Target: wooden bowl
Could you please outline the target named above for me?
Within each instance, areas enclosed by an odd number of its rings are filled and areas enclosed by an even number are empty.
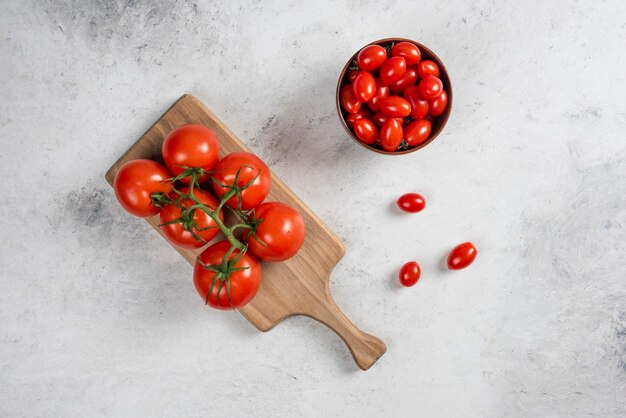
[[[443,129],[447,122],[452,109],[453,95],[452,88],[447,70],[440,59],[427,47],[413,40],[401,38],[386,38],[369,43],[361,48],[348,60],[340,74],[337,85],[336,92],[336,105],[339,118],[341,123],[351,139],[365,148],[378,153],[388,155],[402,155],[411,153],[423,148],[435,140]],[[402,150],[389,152],[375,146],[366,144],[359,140],[346,123],[345,117],[346,113],[342,108],[340,102],[340,93],[341,87],[348,81],[346,76],[351,65],[356,59],[358,52],[363,48],[370,45],[386,45],[392,42],[409,42],[414,44],[420,49],[422,60],[432,60],[439,66],[440,72],[439,77],[448,96],[448,104],[443,114],[433,119],[431,133],[428,139],[418,146]]]

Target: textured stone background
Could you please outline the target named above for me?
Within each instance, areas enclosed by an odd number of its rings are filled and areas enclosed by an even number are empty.
[[[626,3],[621,1],[346,1],[342,2],[11,1],[0,4],[0,194],[0,416],[240,416],[487,417],[626,416],[626,161],[626,103]],[[344,240],[349,251],[331,277],[331,289],[339,305],[358,325],[386,341],[389,351],[369,372],[359,372],[338,336],[307,318],[292,318],[266,334],[259,333],[237,313],[218,313],[204,307],[192,287],[190,266],[145,224],[123,213],[103,177],[106,169],[174,100],[187,91],[199,97],[265,160]],[[335,80],[347,57],[368,41],[389,36],[411,37],[432,47],[447,64],[455,90],[455,108],[443,136],[421,152],[397,159],[372,154],[350,142],[337,121],[334,105]],[[481,251],[477,263],[464,272],[448,273],[440,265],[451,246],[472,239]],[[417,216],[402,216],[391,208],[397,195],[416,190],[428,196],[428,210]],[[421,283],[409,290],[399,289],[394,278],[401,263],[417,258],[424,268]]]

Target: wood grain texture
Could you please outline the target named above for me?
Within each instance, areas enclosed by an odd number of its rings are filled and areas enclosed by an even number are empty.
[[[360,330],[344,315],[334,302],[329,290],[329,274],[344,254],[345,249],[340,239],[272,172],[272,188],[267,201],[280,201],[292,205],[302,214],[306,227],[306,237],[303,246],[297,255],[287,261],[278,263],[262,263],[262,284],[255,298],[239,312],[261,331],[267,331],[286,318],[296,315],[304,315],[323,323],[339,335],[347,345],[357,365],[366,371],[386,352],[386,346],[381,340]],[[161,161],[161,145],[164,138],[171,130],[183,124],[196,123],[205,125],[215,133],[220,143],[222,156],[232,152],[249,150],[226,126],[197,99],[190,95],[184,95],[173,104],[142,137],[138,139],[106,173],[106,179],[111,185],[120,166],[133,159],[144,158]],[[193,251],[175,247],[192,265],[202,249]],[[158,216],[145,219],[160,233]]]

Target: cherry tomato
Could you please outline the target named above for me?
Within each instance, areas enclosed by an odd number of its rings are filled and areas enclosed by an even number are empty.
[[[381,112],[377,112],[377,113],[373,115],[371,119],[377,127],[382,127],[383,125],[390,117]],[[403,124],[404,120],[403,118],[395,118],[401,126]]]
[[[358,54],[357,59],[357,63],[360,68],[365,71],[374,71],[380,67],[387,58],[387,54],[386,49],[378,45],[369,45],[362,49]]]
[[[350,70],[347,76],[350,83],[353,83],[356,78],[356,77],[359,73],[359,71],[357,70]]]
[[[389,93],[389,87],[384,85],[379,79],[376,79],[376,90],[375,94],[367,103],[367,105],[372,111],[377,112],[379,111],[378,101],[383,98],[388,97]]]
[[[430,75],[421,80],[419,84],[419,92],[425,99],[430,100],[435,98],[439,96],[443,90],[443,85],[441,81],[438,77]]]
[[[410,86],[405,90],[403,95],[404,99],[408,101],[411,107],[411,112],[410,116],[414,119],[420,119],[424,118],[428,115],[429,109],[429,102],[420,95],[418,86]]]
[[[380,78],[383,84],[390,85],[400,80],[405,75],[406,69],[406,62],[404,57],[393,57],[386,60],[382,65],[380,71]]]
[[[411,113],[411,107],[408,101],[399,96],[389,96],[379,100],[378,104],[381,112],[390,117],[398,117],[403,118],[407,116]]]
[[[257,220],[260,222],[253,233],[247,235],[247,240],[250,250],[258,257],[262,260],[272,262],[284,261],[294,256],[300,250],[305,238],[305,226],[303,218],[297,210],[283,203],[277,202],[267,202],[256,208],[254,213]]]
[[[375,95],[376,89],[376,83],[374,78],[371,73],[365,71],[361,71],[357,76],[353,84],[354,92],[357,100],[364,102],[368,102]]]
[[[354,124],[355,121],[362,118],[366,118],[370,119],[371,118],[373,114],[370,110],[365,107],[361,107],[361,109],[357,112],[353,114],[349,113],[345,118],[347,125],[352,128]]]
[[[271,184],[271,174],[269,169],[265,163],[254,154],[246,152],[235,152],[228,155],[219,161],[212,176],[213,180],[213,189],[218,198],[220,198],[232,189],[223,186],[233,186],[238,171],[239,173],[237,184],[240,187],[244,187],[256,177],[255,181],[245,189],[240,192],[241,200],[235,195],[229,199],[225,204],[232,208],[237,208],[240,203],[242,210],[250,210],[260,205],[269,193]]]
[[[391,56],[401,56],[405,58],[407,66],[412,66],[418,64],[421,59],[421,53],[419,49],[415,44],[408,42],[401,42],[394,45],[391,49]]]
[[[406,72],[402,79],[390,85],[391,91],[397,94],[404,92],[406,88],[414,85],[417,81],[418,77],[416,69],[413,67],[408,67]]]
[[[424,78],[429,75],[433,75],[439,78],[440,72],[438,65],[434,62],[430,60],[423,60],[418,63],[417,68],[418,74],[420,78]]]
[[[397,204],[400,209],[406,212],[413,213],[417,213],[421,211],[425,208],[426,203],[425,199],[422,195],[415,193],[406,193],[397,200]]]
[[[116,175],[114,181],[114,188],[116,197],[123,208],[128,212],[135,216],[142,217],[148,217],[153,216],[159,213],[161,209],[154,205],[152,199],[152,193],[158,193],[169,194],[172,189],[172,184],[167,180],[173,176],[163,165],[155,161],[142,159],[130,161],[121,166]]]
[[[411,261],[404,264],[400,270],[399,277],[400,282],[403,286],[408,287],[415,285],[418,281],[421,275],[421,271],[420,267],[418,263],[414,261]]]
[[[378,130],[375,124],[370,120],[365,118],[361,118],[354,122],[354,132],[357,137],[363,142],[370,145],[375,143],[378,138]]]
[[[345,111],[349,113],[357,113],[361,107],[362,103],[359,101],[354,92],[353,84],[346,84],[341,88],[340,93],[340,102]]]
[[[404,138],[407,144],[412,147],[419,145],[426,141],[430,135],[432,127],[431,122],[426,119],[420,119],[410,122],[404,129]]]
[[[171,223],[181,218],[182,212],[181,207],[171,204],[163,207],[160,213],[160,227],[167,240],[178,246],[189,249],[193,249],[202,247],[217,235],[220,230],[214,220],[205,212],[200,209],[194,210],[192,218],[196,225],[189,228],[180,222]],[[213,210],[220,204],[212,195],[194,187],[193,195],[206,206]],[[187,208],[195,204],[194,200],[188,199],[184,199],[178,202]],[[190,190],[187,186],[179,190],[185,194],[189,194]],[[171,193],[170,198],[173,200],[180,196],[176,193]],[[223,222],[224,216],[221,210],[218,215]],[[200,238],[198,241],[194,235]]]
[[[445,110],[447,106],[448,102],[448,98],[447,94],[444,89],[439,96],[429,102],[429,114],[434,117],[440,116]]]
[[[450,253],[447,260],[447,264],[449,269],[454,270],[458,270],[463,269],[467,267],[473,262],[477,255],[477,251],[474,245],[470,242],[465,242],[455,247]]]
[[[241,257],[234,266],[238,270],[230,273],[228,279],[229,285],[219,277],[215,280],[216,272],[208,269],[201,265],[200,261],[206,265],[220,265],[231,246],[228,241],[220,241],[204,250],[195,264],[194,271],[194,285],[201,298],[210,306],[222,310],[237,309],[247,304],[256,294],[260,286],[261,274],[261,267],[257,257],[250,253],[239,256],[240,250],[234,250],[229,259],[230,261],[235,257]],[[228,289],[230,287],[230,301]]]
[[[185,167],[194,168],[200,168],[206,171],[211,171],[218,162],[219,154],[219,144],[215,135],[210,129],[203,125],[183,125],[171,131],[165,138],[162,145],[162,154],[164,162],[172,174],[176,176],[185,170]],[[180,179],[185,183],[190,183],[191,176]],[[207,174],[200,177],[198,181],[204,181],[209,178]]]
[[[393,118],[386,120],[380,130],[379,138],[379,142],[382,148],[386,151],[391,152],[396,150],[401,144],[403,137],[403,133],[402,124],[396,119]]]

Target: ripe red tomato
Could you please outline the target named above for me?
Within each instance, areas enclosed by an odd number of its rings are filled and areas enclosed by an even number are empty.
[[[349,113],[357,113],[361,107],[362,103],[359,101],[354,92],[353,84],[346,84],[341,88],[340,93],[340,102],[344,110]]]
[[[397,150],[400,145],[401,145],[403,137],[403,133],[402,124],[396,119],[392,118],[386,120],[380,130],[379,138],[379,142],[382,148],[386,151],[391,152]]]
[[[477,251],[474,245],[470,242],[465,242],[455,247],[450,253],[447,260],[447,264],[449,269],[454,270],[458,270],[463,269],[467,267],[473,262],[477,255]]]
[[[420,119],[424,118],[428,115],[429,109],[429,102],[420,95],[418,86],[410,86],[405,90],[403,95],[404,99],[408,101],[411,107],[411,112],[410,116],[414,119]]]
[[[389,87],[384,85],[379,79],[376,79],[376,90],[374,95],[367,103],[367,105],[372,111],[377,112],[379,111],[378,101],[383,98],[388,97],[389,93]]]
[[[225,204],[232,208],[237,208],[240,202],[241,210],[250,210],[260,205],[269,193],[271,184],[271,174],[269,169],[265,163],[254,154],[246,152],[235,152],[228,155],[218,162],[212,175],[213,181],[213,189],[218,198],[220,198],[231,189],[223,186],[233,186],[237,172],[240,171],[237,183],[238,187],[243,187],[256,178],[252,184],[240,193],[241,197],[241,203],[236,195],[230,198]]]
[[[398,94],[404,92],[409,86],[413,86],[417,81],[418,77],[416,69],[413,67],[409,67],[406,71],[405,75],[398,81],[390,85],[391,91]]]
[[[375,124],[370,120],[365,118],[361,118],[354,122],[354,132],[357,137],[363,142],[367,144],[373,144],[377,141],[378,137],[378,130]]]
[[[371,119],[377,127],[382,127],[383,125],[390,117],[381,112],[377,112],[377,113],[373,115]],[[403,124],[404,120],[403,118],[395,118],[401,126]]]
[[[435,98],[439,96],[443,90],[443,85],[441,81],[438,77],[430,75],[421,80],[419,84],[419,92],[425,99],[430,100]]]
[[[382,83],[386,85],[390,85],[398,81],[405,75],[406,69],[406,62],[404,57],[393,57],[386,60],[382,65],[380,71],[380,78]]]
[[[358,100],[363,102],[367,102],[374,97],[376,90],[376,83],[374,78],[371,73],[365,71],[361,71],[356,77],[353,86],[355,95]]]
[[[377,45],[371,45],[367,46],[360,51],[357,57],[357,64],[362,70],[367,71],[374,71],[380,67],[387,58],[387,54],[386,49],[382,47]]]
[[[429,114],[434,117],[440,116],[445,110],[447,106],[448,102],[448,96],[444,89],[439,96],[429,102]]]
[[[192,218],[184,221],[188,222],[192,219],[195,223],[195,226],[184,225],[184,223],[179,222],[171,223],[181,218],[182,212],[181,207],[171,204],[162,208],[160,215],[160,227],[167,240],[178,246],[189,249],[199,248],[203,246],[216,236],[220,229],[212,218],[205,212],[200,209],[195,210]],[[194,195],[198,200],[214,211],[220,203],[213,196],[197,188],[194,188]],[[186,209],[195,204],[194,200],[188,199],[183,199],[180,202]],[[179,190],[185,194],[189,194],[190,190],[187,186]],[[171,193],[170,198],[173,200],[180,196],[176,193]],[[224,216],[221,210],[218,215],[223,222]],[[201,239],[197,240],[194,234]]]
[[[293,208],[283,203],[277,202],[267,202],[255,209],[255,217],[260,222],[257,227],[255,232],[247,235],[247,241],[250,249],[256,256],[265,261],[275,262],[287,260],[295,255],[301,247],[305,238],[305,226],[304,221],[300,213]]]
[[[172,189],[172,184],[167,180],[173,176],[163,165],[155,161],[142,159],[127,161],[118,171],[114,180],[114,188],[116,197],[123,208],[128,212],[135,216],[142,217],[148,217],[153,216],[159,213],[161,209],[153,205],[152,196],[155,193],[169,194]]]
[[[162,154],[164,162],[172,174],[176,176],[186,169],[183,167],[194,168],[200,168],[206,171],[211,171],[218,162],[219,154],[219,144],[215,135],[210,129],[203,125],[194,124],[196,125],[183,125],[173,130],[166,136],[162,145]],[[191,176],[180,179],[183,182],[188,184],[191,180]],[[198,179],[203,182],[208,178],[208,174]]]
[[[359,73],[359,71],[357,70],[351,70],[348,72],[348,76],[347,76],[350,83],[353,83],[356,78],[356,77]]]
[[[390,117],[395,117],[403,118],[407,116],[411,113],[411,107],[408,101],[399,96],[389,96],[379,100],[378,104],[381,112]]]
[[[357,112],[353,114],[349,113],[345,118],[347,125],[352,128],[354,124],[355,121],[359,119],[364,118],[370,119],[371,118],[373,114],[370,110],[365,107],[361,107],[361,109]]]
[[[415,44],[408,42],[401,42],[394,45],[391,49],[391,56],[401,56],[405,58],[407,66],[412,66],[417,64],[421,59],[421,53],[419,49]]]
[[[418,74],[420,78],[425,78],[429,75],[433,75],[439,78],[440,72],[438,65],[434,62],[430,60],[423,60],[418,63],[417,68]]]
[[[194,285],[202,300],[212,307],[223,310],[235,309],[243,307],[255,296],[260,286],[261,274],[261,267],[257,258],[252,253],[245,253],[234,266],[239,271],[231,272],[228,278],[230,290],[230,301],[227,284],[224,277],[216,277],[216,272],[205,268],[197,260],[194,269]],[[226,241],[220,241],[204,250],[198,259],[206,265],[220,265],[224,257],[230,248],[230,243]],[[229,259],[231,260],[241,252],[235,249]]]
[[[401,284],[406,287],[411,287],[417,283],[421,275],[421,271],[420,267],[418,263],[414,261],[411,261],[404,264],[401,269],[399,275],[399,279]]]
[[[407,144],[412,147],[419,145],[426,141],[430,135],[432,127],[431,122],[426,119],[418,119],[420,120],[415,120],[408,124],[404,129],[404,138]]]
[[[413,213],[417,213],[421,211],[425,208],[426,204],[425,198],[421,195],[416,193],[406,193],[397,200],[397,204],[400,209],[406,212]]]

